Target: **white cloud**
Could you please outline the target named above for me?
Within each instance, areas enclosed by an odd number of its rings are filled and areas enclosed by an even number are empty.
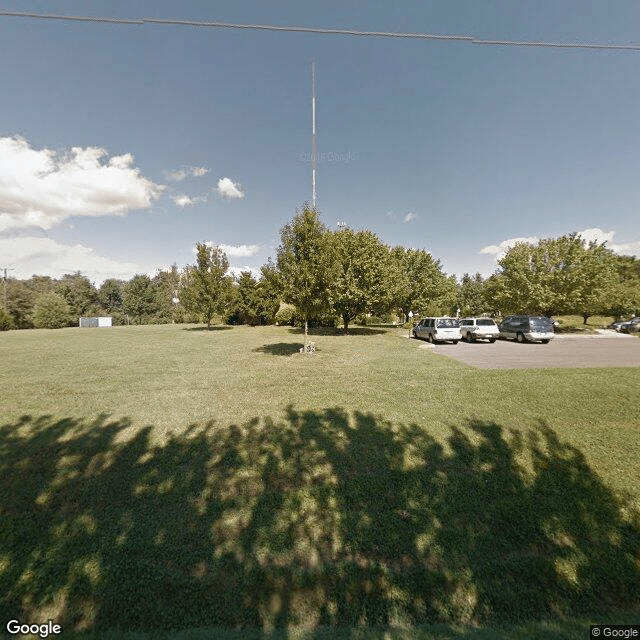
[[[412,212],[405,214],[404,221],[406,223],[408,223],[416,219],[417,217],[418,216],[414,213]]]
[[[617,254],[640,255],[640,241],[634,241],[623,243],[612,242],[616,232],[612,230],[608,231],[604,231],[598,228],[589,228],[576,233],[587,243],[594,241],[599,243],[606,242],[607,247]],[[511,247],[518,243],[525,243],[536,244],[541,238],[534,236],[507,239],[501,242],[497,245],[491,245],[483,247],[479,253],[493,255],[496,261],[501,259]]]
[[[253,277],[257,280],[261,278],[261,273],[260,269],[255,268],[247,266],[241,267],[236,267],[230,266],[227,273],[235,277],[239,277],[242,272],[250,272]]]
[[[234,246],[222,244],[218,247],[223,250],[227,256],[234,257],[249,257],[254,255],[262,248],[258,245],[242,245]]]
[[[230,178],[224,177],[219,180],[217,190],[220,195],[225,198],[230,199],[238,199],[243,198],[245,194],[241,189],[241,187],[238,183],[234,183]]]
[[[608,231],[604,231],[598,228],[590,228],[579,232],[578,235],[587,243],[595,241],[599,243],[606,242],[606,246],[614,252],[618,254],[635,255],[640,255],[640,241],[633,241],[624,243],[612,242],[616,232],[612,230]]]
[[[182,208],[200,203],[207,202],[208,198],[206,197],[195,197],[189,196],[185,194],[176,194],[170,196],[171,200],[178,206]]]
[[[164,188],[141,176],[139,169],[133,167],[133,156],[129,154],[111,157],[105,164],[102,160],[108,153],[105,149],[94,147],[74,147],[66,153],[58,153],[48,149],[36,150],[22,137],[1,137],[0,142],[0,231],[32,227],[49,229],[70,216],[85,216],[124,215],[130,211],[149,208]]]
[[[595,241],[599,243],[605,242],[606,241],[608,245],[615,235],[615,231],[608,231],[606,232],[598,228],[591,228],[578,232],[578,235],[583,238],[584,241],[588,243]]]
[[[19,279],[25,279],[34,274],[45,275],[56,278],[68,273],[80,271],[93,281],[100,282],[108,278],[129,279],[143,269],[135,263],[119,262],[103,256],[96,255],[93,249],[82,245],[64,245],[45,237],[0,238],[0,252],[6,264],[10,264],[15,268],[10,275]]]
[[[182,194],[171,195],[171,200],[178,206],[183,207],[194,204],[194,199],[186,195]]]
[[[535,237],[525,237],[513,238],[505,240],[496,245],[490,245],[482,248],[479,253],[482,254],[487,254],[494,255],[496,260],[501,259],[511,247],[515,246],[518,243],[527,243],[534,244],[538,242],[540,238],[533,236]]]
[[[190,166],[177,170],[164,173],[170,179],[176,181],[181,181],[189,177],[201,177],[205,175],[209,172],[209,169],[204,167]]]

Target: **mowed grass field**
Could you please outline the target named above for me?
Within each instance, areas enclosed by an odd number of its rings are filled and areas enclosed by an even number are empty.
[[[354,328],[352,336],[318,332],[314,357],[301,355],[302,333],[287,327],[164,326],[0,332],[0,509],[0,619],[53,620],[82,637],[138,631],[189,629],[192,637],[221,637],[221,630],[295,628],[308,639],[328,627],[344,630],[334,637],[361,637],[357,628],[441,624],[396,637],[486,637],[495,637],[500,625],[525,625],[504,633],[511,637],[581,637],[590,621],[633,616],[640,603],[640,368],[501,370],[478,370],[432,352],[401,329]]]

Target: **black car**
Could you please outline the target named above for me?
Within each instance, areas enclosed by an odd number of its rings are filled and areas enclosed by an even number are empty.
[[[618,330],[623,333],[634,333],[640,331],[640,317],[635,317],[628,321],[621,324]]]
[[[618,331],[620,331],[621,327],[625,325],[633,320],[633,318],[630,320],[619,320],[607,325],[606,329],[612,329]]]

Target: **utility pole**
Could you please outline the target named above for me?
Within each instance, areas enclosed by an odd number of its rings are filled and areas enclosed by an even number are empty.
[[[317,162],[317,144],[316,121],[316,65],[315,61],[312,61],[312,130],[311,153],[312,185],[312,206],[314,210],[316,207],[316,184]]]
[[[4,283],[4,311],[6,314],[7,310],[7,272],[15,269],[8,267],[0,267],[0,268],[4,273],[3,281]]]

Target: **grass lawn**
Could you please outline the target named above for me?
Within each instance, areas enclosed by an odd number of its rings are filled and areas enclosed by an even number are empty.
[[[355,328],[350,336],[315,334],[316,356],[300,355],[303,335],[290,327],[218,327],[162,326],[0,332],[0,620],[58,620],[71,638],[150,637],[203,638],[325,638],[371,638],[584,638],[590,621],[633,619],[640,604],[640,368],[516,370],[477,370],[423,348],[402,329]],[[267,629],[262,635],[247,636],[247,629]]]
[[[582,316],[578,315],[566,315],[553,318],[560,324],[555,330],[559,332],[584,333],[595,333],[597,329],[605,328],[616,319],[611,316],[590,316],[585,324]]]

